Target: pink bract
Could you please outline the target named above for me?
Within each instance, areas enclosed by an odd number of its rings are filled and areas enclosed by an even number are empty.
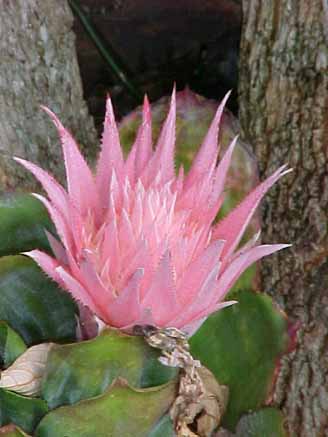
[[[222,101],[206,136],[188,174],[181,167],[176,175],[174,161],[175,137],[175,93],[173,93],[169,112],[154,150],[151,137],[151,114],[149,104],[145,97],[143,112],[143,121],[128,157],[124,160],[110,99],[107,100],[102,146],[95,174],[91,172],[72,136],[49,109],[44,108],[56,125],[61,139],[67,176],[67,191],[47,173],[35,165],[22,159],[15,158],[40,181],[49,198],[34,194],[46,207],[56,227],[60,242],[49,233],[48,237],[55,257],[37,250],[26,253],[54,280],[71,293],[76,300],[89,307],[93,313],[108,325],[126,330],[137,324],[149,324],[159,327],[175,326],[191,335],[210,314],[234,303],[224,300],[231,287],[248,266],[263,257],[288,246],[284,244],[268,245],[256,245],[256,237],[242,248],[238,247],[243,234],[257,206],[268,189],[283,175],[289,172],[284,165],[262,183],[219,223],[213,223],[223,201],[225,180],[236,140],[231,143],[221,161],[217,163],[218,152],[217,139],[221,116],[228,96]]]

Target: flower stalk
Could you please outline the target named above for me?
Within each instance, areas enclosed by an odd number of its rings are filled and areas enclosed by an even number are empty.
[[[208,435],[219,426],[228,402],[229,388],[219,384],[209,370],[202,366],[199,360],[194,359],[190,352],[190,347],[188,341],[187,335],[178,329],[172,327],[160,329],[150,326],[143,327],[137,326],[135,332],[144,334],[145,341],[152,347],[160,350],[162,354],[158,359],[163,365],[180,368],[179,386],[177,396],[170,410],[170,414],[176,432],[178,437],[188,437]],[[197,434],[193,433],[196,429]]]

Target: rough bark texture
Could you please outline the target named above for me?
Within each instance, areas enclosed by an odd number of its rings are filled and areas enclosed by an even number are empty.
[[[292,435],[308,437],[328,436],[328,242],[327,234],[328,214],[328,166],[327,157],[328,135],[328,84],[327,9],[326,0],[243,0],[243,28],[240,65],[240,116],[244,134],[253,145],[259,158],[262,176],[266,176],[283,163],[288,163],[295,171],[279,183],[266,198],[263,211],[264,217],[264,240],[272,242],[291,242],[294,246],[263,262],[262,275],[264,290],[272,295],[284,308],[292,321],[300,321],[297,349],[284,359],[273,399],[285,410],[289,430]]]
[[[95,145],[96,137],[93,122],[88,113],[86,105],[83,99],[81,83],[74,45],[75,38],[72,30],[73,18],[66,0],[2,0],[0,10],[0,191],[11,189],[30,189],[35,184],[25,171],[12,160],[13,155],[24,157],[41,164],[61,179],[63,175],[63,161],[56,132],[47,116],[40,108],[41,103],[52,109],[79,139],[82,144]]]

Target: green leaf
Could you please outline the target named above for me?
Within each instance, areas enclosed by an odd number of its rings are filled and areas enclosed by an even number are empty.
[[[3,426],[12,423],[22,428],[26,432],[32,432],[41,419],[46,413],[48,410],[46,403],[42,400],[25,397],[3,389],[0,389],[0,426]]]
[[[176,434],[174,430],[172,421],[168,413],[161,418],[161,419],[152,430],[148,435],[148,437],[176,437]]]
[[[0,428],[0,435],[3,437],[29,437],[28,434],[24,433],[21,429],[12,424],[5,426]]]
[[[56,437],[60,436],[71,437],[88,437],[92,436],[103,437],[140,437],[155,436],[151,433],[157,426],[163,415],[167,412],[175,397],[176,385],[171,382],[166,385],[149,389],[137,390],[131,388],[120,380],[107,390],[103,395],[87,400],[82,401],[72,406],[65,406],[52,411],[41,421],[36,431],[36,437]],[[161,437],[170,437],[170,434],[162,433]]]
[[[27,349],[25,344],[21,337],[4,321],[0,321],[0,367],[6,368],[20,355]]]
[[[287,432],[284,427],[284,423],[285,421],[282,412],[274,408],[265,408],[243,416],[240,420],[237,426],[236,431],[236,437],[287,437]]]
[[[17,254],[21,252],[31,250],[36,248],[49,251],[49,244],[45,235],[44,228],[51,230],[53,229],[47,212],[42,203],[31,195],[23,194],[0,197],[0,256]]]
[[[13,329],[19,333],[28,345],[45,341],[71,341],[75,340],[76,324],[75,315],[76,307],[69,295],[58,288],[56,284],[45,276],[45,275],[32,260],[24,256],[17,255],[0,258],[0,319],[8,322]]]
[[[63,345],[55,345],[50,353],[42,386],[42,397],[47,401],[50,409],[65,404],[71,404],[103,393],[116,377],[121,377],[127,380],[130,385],[143,388],[163,384],[177,375],[177,369],[164,366],[158,361],[158,352],[146,344],[142,337],[124,335],[114,330],[105,330],[103,334],[91,340],[78,343]]]
[[[210,317],[191,339],[191,350],[195,358],[200,359],[202,363],[212,371],[220,383],[228,386],[230,391],[228,407],[223,420],[223,427],[233,429],[243,413],[260,407],[266,399],[273,383],[274,372],[278,359],[285,351],[288,343],[287,334],[287,322],[282,313],[275,308],[269,296],[248,291],[242,291],[233,296],[239,303],[225,309]]]

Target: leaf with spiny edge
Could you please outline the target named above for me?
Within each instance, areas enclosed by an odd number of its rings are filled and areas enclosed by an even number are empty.
[[[105,330],[97,337],[91,340],[78,343],[63,345],[55,345],[50,352],[42,387],[42,396],[47,402],[50,408],[55,408],[64,404],[72,404],[84,399],[99,395],[105,391],[115,378],[122,377],[126,379],[131,386],[139,388],[151,387],[165,383],[176,376],[178,370],[161,365],[158,360],[159,355],[157,351],[149,347],[142,337],[125,335],[116,330]]]
[[[198,359],[213,372],[220,384],[228,385],[230,392],[228,406],[222,422],[224,427],[233,430],[242,414],[263,405],[272,387],[276,366],[281,355],[287,351],[288,344],[287,321],[285,316],[274,305],[270,297],[261,293],[255,293],[251,291],[239,291],[228,297],[236,299],[238,303],[209,317],[199,330],[190,340],[193,356]]]
[[[168,411],[176,395],[176,385],[174,381],[164,385],[146,389],[132,389],[124,380],[118,379],[102,395],[68,406],[64,406],[52,411],[43,418],[36,430],[35,437],[56,437],[60,436],[71,437],[88,437],[92,436],[103,437],[145,437],[158,436],[158,426],[161,431],[161,437],[171,437],[173,432],[169,422],[162,422],[163,418]]]

